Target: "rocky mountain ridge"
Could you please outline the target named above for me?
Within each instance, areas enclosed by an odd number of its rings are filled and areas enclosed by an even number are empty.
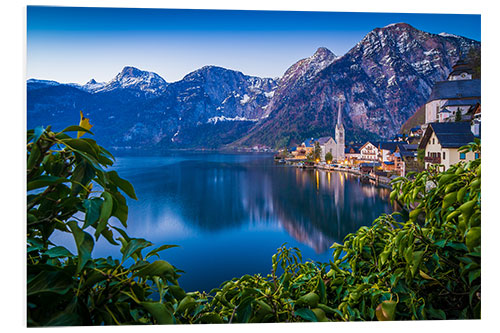
[[[94,124],[94,131],[106,145],[120,149],[152,147],[151,149],[245,147],[260,145],[282,147],[299,143],[307,137],[333,135],[337,114],[338,98],[346,100],[342,111],[347,141],[386,137],[394,135],[401,126],[428,98],[434,82],[444,80],[455,62],[471,48],[480,47],[480,43],[466,38],[447,34],[432,34],[418,30],[405,23],[398,23],[373,30],[343,56],[339,57],[322,46],[312,55],[293,64],[280,79],[261,78],[216,66],[206,66],[186,75],[182,80],[169,84],[157,74],[128,66],[108,82],[100,83],[92,79],[84,85],[58,83],[54,81],[29,79],[27,83],[28,97],[28,127],[49,124],[59,127],[77,123],[80,109]]]

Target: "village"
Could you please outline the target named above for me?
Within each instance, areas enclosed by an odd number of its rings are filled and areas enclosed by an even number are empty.
[[[441,171],[445,171],[452,165],[463,161],[465,162],[480,158],[480,152],[460,152],[459,148],[481,138],[481,79],[473,79],[473,68],[463,60],[459,60],[453,67],[446,80],[435,83],[429,98],[423,107],[425,114],[425,123],[412,128],[406,132],[398,134],[391,140],[378,142],[372,141],[345,144],[345,131],[342,121],[342,101],[340,97],[337,113],[337,122],[335,128],[335,137],[308,138],[299,145],[281,150],[275,157],[276,162],[302,168],[311,168],[349,172],[386,186],[396,177],[404,176],[413,171],[417,172],[435,165]]]

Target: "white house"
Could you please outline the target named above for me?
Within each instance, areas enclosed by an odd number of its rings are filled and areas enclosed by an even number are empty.
[[[425,123],[443,122],[454,118],[457,112],[461,112],[462,115],[466,114],[470,108],[480,101],[481,95],[481,80],[472,79],[472,68],[460,59],[453,67],[451,72],[448,77],[447,81],[436,82],[433,87],[431,94],[425,105]]]
[[[467,122],[450,122],[448,123],[432,123],[428,126],[418,147],[425,150],[425,155],[424,160],[426,169],[433,164],[438,164],[443,165],[443,169],[446,170],[452,165],[462,161],[469,161],[480,157],[479,152],[473,152],[461,153],[457,150],[463,146],[473,142],[475,138],[471,130],[471,125]]]
[[[360,149],[359,152],[360,160],[367,161],[378,161],[379,151],[378,147],[370,142],[366,142]]]

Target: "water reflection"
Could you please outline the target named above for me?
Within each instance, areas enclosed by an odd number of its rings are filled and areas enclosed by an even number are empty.
[[[130,203],[129,221],[141,221],[130,223],[131,234],[141,236],[151,240],[168,238],[172,240],[192,238],[201,234],[212,234],[248,228],[255,230],[284,230],[297,241],[310,247],[317,253],[324,253],[334,241],[341,242],[345,235],[364,225],[369,225],[380,213],[391,211],[388,199],[389,190],[361,183],[359,178],[348,173],[319,170],[304,170],[273,164],[271,156],[251,155],[192,154],[170,157],[146,158],[119,158],[117,166],[121,174],[135,185],[139,201]]]

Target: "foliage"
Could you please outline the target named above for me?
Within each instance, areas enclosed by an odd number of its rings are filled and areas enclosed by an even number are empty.
[[[326,153],[325,156],[325,160],[327,161],[331,161],[333,160],[333,156],[331,152],[330,151]]]
[[[461,107],[458,107],[456,112],[455,115],[455,122],[459,122],[462,121],[462,112],[460,108]]]
[[[474,71],[473,75],[473,79],[481,79],[481,48],[479,47],[475,47],[477,48],[472,48],[470,49],[468,54],[466,60],[472,67]]]
[[[431,170],[409,175],[411,179],[399,177],[394,182],[390,200],[397,200],[406,208],[401,212],[380,216],[371,227],[363,227],[345,238],[344,244],[334,244],[333,260],[328,263],[309,262],[303,263],[298,249],[282,247],[272,259],[272,272],[267,277],[246,275],[224,283],[208,294],[196,293],[189,300],[191,307],[184,309],[183,319],[188,322],[222,322],[226,323],[320,321],[439,319],[480,318],[480,257],[481,253],[480,236],[480,159],[466,163],[459,163],[443,173]],[[476,142],[463,148],[472,151],[480,151],[480,146]]]
[[[111,154],[88,138],[73,139],[66,132],[90,132],[83,127],[72,126],[58,133],[40,127],[28,132],[27,271],[28,326],[200,323],[224,323],[381,320],[480,318],[481,196],[480,183],[481,159],[455,165],[442,174],[435,169],[394,179],[391,200],[399,202],[403,207],[402,212],[379,216],[370,227],[364,227],[346,237],[343,244],[333,244],[333,259],[329,263],[303,262],[299,249],[282,246],[272,258],[272,269],[269,275],[246,275],[230,280],[208,293],[200,292],[185,293],[177,282],[180,271],[164,260],[147,261],[173,245],[164,245],[143,255],[142,251],[153,245],[147,240],[129,237],[124,230],[109,223],[112,215],[126,228],[128,210],[123,193],[132,198],[137,198],[132,185],[112,171],[104,170],[113,163]],[[91,254],[95,242],[101,235],[114,246],[121,242],[122,259],[104,258],[93,259]],[[78,253],[73,255],[68,249],[51,242],[50,237],[56,229],[73,235]],[[462,148],[471,151],[480,151],[479,141]]]
[[[320,145],[318,141],[315,141],[314,146],[313,155],[313,159],[315,160],[319,160],[321,157],[321,149]]]
[[[69,132],[89,133],[89,124],[85,127],[71,126],[58,133],[39,127],[28,131],[27,160],[27,314],[28,326],[102,325],[132,323],[175,323],[174,308],[185,294],[177,282],[180,272],[167,262],[160,260],[149,262],[158,252],[167,249],[171,245],[164,245],[143,255],[142,250],[153,245],[147,240],[129,237],[124,230],[109,223],[109,217],[116,217],[122,226],[126,227],[128,210],[124,194],[134,199],[136,195],[131,184],[117,175],[116,171],[105,171],[113,162],[112,155],[90,138],[70,138]],[[101,236],[110,243],[118,246],[113,231],[119,235],[117,239],[121,244],[122,260],[107,258],[92,259],[92,252],[95,242]],[[78,254],[72,254],[67,248],[51,243],[51,237],[55,230],[72,234]]]

